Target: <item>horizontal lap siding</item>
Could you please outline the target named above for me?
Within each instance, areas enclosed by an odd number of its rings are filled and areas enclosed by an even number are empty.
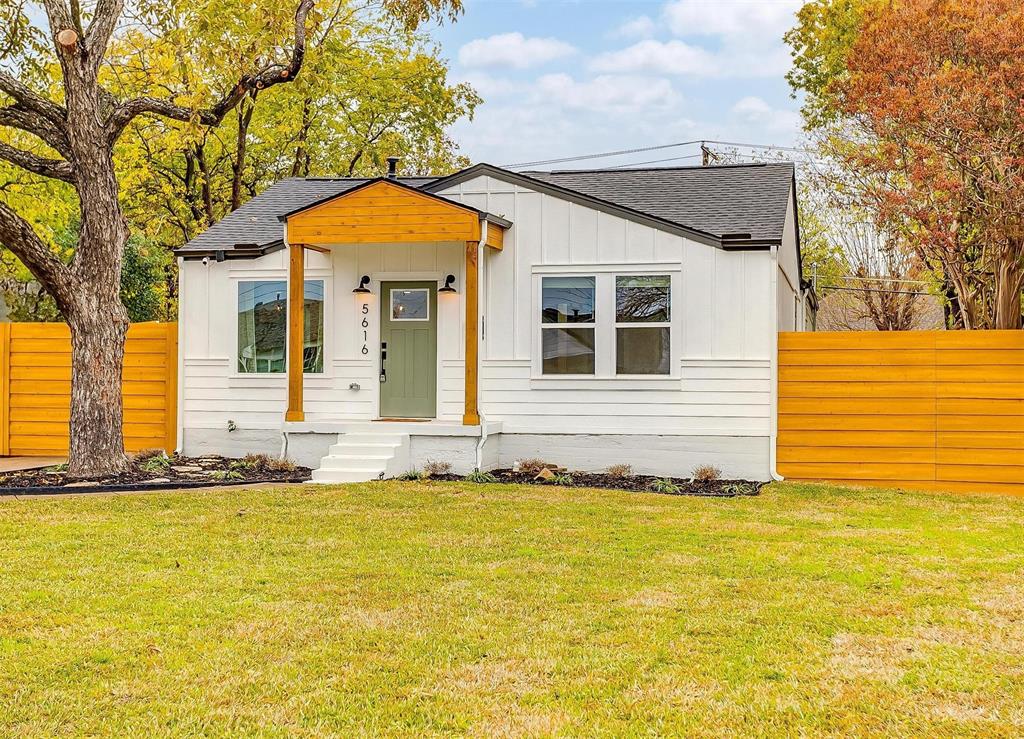
[[[481,365],[482,410],[489,420],[501,420],[503,432],[514,433],[698,435],[721,436],[768,436],[770,432],[770,368],[767,362],[734,360],[738,366],[723,367],[694,365],[690,359],[681,368],[681,378],[656,388],[635,387],[621,390],[614,383],[578,389],[568,386],[552,386],[549,379],[532,380],[529,362],[483,361]]]
[[[780,333],[779,368],[778,469],[788,479],[836,481],[964,491],[985,490],[1024,493],[1024,331],[981,331],[973,332],[912,332]]]
[[[16,456],[65,455],[68,449],[71,381],[71,350],[69,329],[63,324],[14,323],[3,326],[3,397],[4,407],[0,425],[3,436],[0,453]],[[148,448],[174,449],[176,442],[176,414],[177,324],[144,323],[132,325],[129,330],[123,369],[124,434],[126,450],[133,451]]]

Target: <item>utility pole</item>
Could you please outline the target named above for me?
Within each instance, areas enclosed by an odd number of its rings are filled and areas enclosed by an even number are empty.
[[[701,155],[702,159],[702,166],[707,167],[709,164],[710,158],[712,154],[711,150],[707,147],[704,141],[701,141],[700,146]]]

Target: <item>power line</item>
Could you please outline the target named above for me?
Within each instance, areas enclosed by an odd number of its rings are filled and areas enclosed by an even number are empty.
[[[507,169],[554,164],[615,156],[674,148],[702,143],[701,139],[690,141],[653,146],[619,150],[607,152],[587,154],[567,157],[502,165]]]
[[[923,280],[916,280],[896,278],[881,276],[840,276],[839,279],[854,281],[862,280],[867,281],[881,281],[906,284],[920,284],[924,285],[931,284],[927,281]]]
[[[809,150],[805,147],[793,147],[769,144],[756,144],[722,141],[710,140],[706,140],[701,143],[714,144],[724,146],[736,146],[746,148],[768,149],[777,150],[798,152],[807,153]]]
[[[611,157],[695,145],[735,146],[744,148],[792,152],[800,153],[809,157],[813,156],[813,152],[805,147],[797,147],[769,144],[758,144],[702,139],[651,146],[585,154],[501,165],[505,168],[510,169],[558,164]],[[671,158],[634,163],[626,165],[617,165],[608,168],[617,168],[669,161],[687,158],[695,158],[700,155]],[[756,159],[755,155],[737,153],[733,155]]]
[[[845,286],[829,285],[818,285],[817,288],[821,290],[851,291],[861,293],[869,292],[894,294],[903,295],[928,296],[932,294],[927,292],[899,290],[888,289],[872,287],[873,288],[861,288]]]
[[[700,154],[694,154],[683,156],[638,162],[634,162],[626,164],[615,165],[607,167],[607,169],[620,169],[640,166],[644,165],[691,159],[697,158],[703,156]]]

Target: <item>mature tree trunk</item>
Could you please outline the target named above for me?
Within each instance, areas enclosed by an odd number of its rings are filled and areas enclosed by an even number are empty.
[[[119,136],[135,117],[146,114],[215,126],[250,92],[293,80],[301,68],[305,51],[305,22],[315,0],[300,0],[295,16],[295,45],[288,64],[271,64],[241,78],[238,84],[210,108],[196,109],[179,105],[171,98],[140,97],[121,102],[99,84],[99,72],[107,46],[123,11],[123,0],[97,0],[88,29],[83,26],[79,1],[43,0],[62,77],[62,104],[47,98],[0,69],[0,90],[15,102],[0,108],[0,124],[34,134],[61,156],[50,159],[0,141],[0,158],[26,171],[72,184],[77,189],[82,227],[71,264],[65,265],[35,232],[31,224],[0,200],[0,242],[14,253],[50,293],[70,326],[72,337],[72,375],[69,476],[96,477],[119,473],[129,465],[123,448],[121,378],[128,317],[119,295],[121,271],[129,231],[119,203],[119,191],[113,161],[113,148]],[[204,166],[200,150],[197,164]]]
[[[94,477],[110,474],[127,468],[127,459],[124,453],[122,433],[122,368],[128,323],[127,312],[118,298],[113,303],[105,296],[99,299],[89,298],[67,316],[72,336],[72,368],[71,416],[74,428],[70,438],[69,475],[79,477]]]
[[[1022,329],[1022,289],[1024,289],[1024,266],[1015,253],[1011,252],[1003,257],[998,263],[995,284],[994,329]]]
[[[82,230],[71,265],[72,277],[69,294],[63,295],[59,303],[72,332],[71,440],[68,475],[74,477],[90,477],[123,471],[128,465],[123,445],[121,383],[122,363],[128,318],[120,299],[120,277],[128,229],[119,202],[119,192],[97,75],[98,68],[82,45],[58,45],[66,98],[69,151],[75,165]],[[60,9],[50,8],[51,28],[69,27]]]

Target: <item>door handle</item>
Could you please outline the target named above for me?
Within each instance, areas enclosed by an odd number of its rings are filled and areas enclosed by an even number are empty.
[[[379,379],[381,383],[385,383],[387,380],[385,363],[387,356],[387,342],[381,342],[380,363],[380,372]]]

